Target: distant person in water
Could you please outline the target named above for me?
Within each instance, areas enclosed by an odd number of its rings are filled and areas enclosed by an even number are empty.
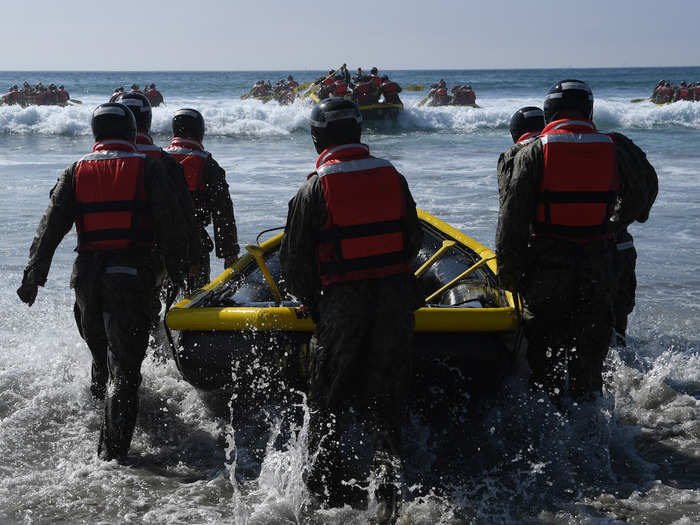
[[[378,92],[378,97],[383,97],[383,102],[389,104],[402,104],[399,94],[402,90],[398,83],[391,81],[387,75],[383,75],[380,79],[381,83]]]
[[[124,87],[117,87],[111,96],[109,102],[115,102],[118,97],[123,93],[125,92]]]
[[[155,88],[157,87],[153,83],[149,85],[144,94],[148,99],[150,103],[151,107],[157,107],[164,103],[163,95]]]
[[[100,106],[92,113],[92,128],[96,143],[91,153],[65,170],[51,192],[49,205],[40,222],[30,250],[30,257],[17,293],[21,300],[30,306],[34,303],[39,287],[45,285],[55,250],[75,223],[77,233],[77,253],[70,284],[76,295],[74,312],[79,331],[87,343],[93,357],[91,391],[95,398],[105,400],[103,419],[98,446],[98,456],[104,460],[126,461],[137,419],[139,386],[141,382],[140,368],[147,346],[154,288],[165,267],[172,279],[182,282],[187,271],[188,242],[182,214],[161,163],[137,152],[134,142],[136,123],[130,110],[121,104],[108,103]]]

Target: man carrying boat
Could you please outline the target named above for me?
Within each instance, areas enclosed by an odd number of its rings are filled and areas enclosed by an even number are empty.
[[[630,222],[646,220],[650,200],[649,181],[657,177],[642,151],[623,135],[600,133],[592,122],[593,94],[586,83],[576,80],[565,80],[554,84],[544,102],[545,127],[539,137],[516,154],[512,173],[499,213],[496,242],[500,281],[506,289],[519,292],[524,301],[524,327],[528,342],[528,360],[531,370],[531,384],[557,399],[564,395],[568,371],[569,394],[576,401],[591,399],[602,392],[602,370],[613,328],[613,294],[615,279],[611,269],[615,236]]]
[[[387,75],[381,76],[381,83],[378,91],[377,98],[383,95],[384,99],[383,102],[389,104],[402,104],[399,94],[402,90],[400,86],[394,81],[390,81]]]
[[[540,108],[532,106],[522,108],[515,112],[511,118],[510,125],[510,132],[514,145],[500,155],[497,165],[497,179],[499,199],[500,206],[502,205],[506,190],[509,186],[515,157],[524,147],[536,140],[545,125],[543,112]]]
[[[177,111],[172,120],[172,130],[174,136],[165,151],[174,157],[183,167],[186,181],[191,194],[195,209],[195,217],[198,223],[201,238],[200,269],[198,275],[188,281],[188,290],[193,291],[207,284],[210,279],[210,252],[216,247],[216,257],[224,259],[224,267],[230,267],[238,258],[239,248],[233,206],[225,176],[225,172],[213,158],[211,154],[204,149],[202,143],[205,131],[204,119],[196,109],[185,108]],[[215,245],[210,238],[206,228],[213,222]]]
[[[164,100],[162,95],[156,88],[155,84],[151,83],[145,91],[145,95],[150,103],[151,107],[157,107],[164,103]]]
[[[386,473],[377,495],[392,509],[396,498],[392,483],[400,452],[401,430],[407,390],[411,381],[413,312],[423,301],[410,265],[422,244],[422,234],[413,199],[404,178],[388,161],[372,157],[367,146],[360,143],[362,118],[357,105],[346,99],[332,98],[323,101],[312,110],[311,133],[319,157],[314,171],[291,201],[280,256],[282,272],[289,290],[299,298],[317,325],[310,346],[311,371],[309,400],[317,415],[313,423],[315,447],[322,435],[332,429],[335,434],[327,440],[308,480],[311,489],[322,495],[327,489],[328,501],[333,506],[359,498],[358,489],[341,484],[350,478],[357,463],[342,448],[349,428],[331,421],[345,421],[354,413],[369,424],[373,434],[370,443],[374,448],[374,469]]]
[[[107,103],[98,107],[92,115],[92,128],[96,143],[91,153],[65,170],[50,193],[50,204],[41,220],[30,250],[30,257],[18,294],[21,300],[31,306],[36,298],[38,287],[45,284],[55,249],[75,223],[78,237],[77,256],[70,282],[76,293],[76,318],[81,336],[86,340],[93,357],[91,393],[97,398],[105,398],[105,410],[98,449],[98,456],[104,460],[124,460],[130,446],[138,411],[138,389],[141,381],[140,366],[145,354],[151,317],[151,297],[164,265],[174,280],[181,281],[187,270],[188,240],[183,226],[184,219],[161,164],[137,151],[134,144],[136,126],[132,113],[122,104]]]
[[[183,212],[187,229],[188,243],[190,249],[189,258],[191,266],[197,266],[201,258],[200,252],[201,246],[201,237],[198,224],[195,218],[193,201],[187,185],[183,168],[177,160],[154,143],[153,139],[150,134],[150,129],[152,121],[152,111],[149,100],[143,93],[122,93],[117,97],[116,102],[123,104],[130,109],[135,118],[137,130],[135,137],[135,144],[138,151],[162,162],[164,168],[172,185],[172,192],[177,198],[177,204]]]

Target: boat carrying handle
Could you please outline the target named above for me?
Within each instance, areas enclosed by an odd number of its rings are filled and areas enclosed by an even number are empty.
[[[278,287],[274,280],[264,259],[264,251],[260,246],[250,244],[245,246],[245,248],[254,258],[274,297],[277,304],[281,303],[281,295]]]
[[[456,242],[452,240],[444,240],[440,248],[415,272],[415,277],[420,277],[437,262],[442,255],[451,247],[455,246]]]
[[[486,263],[496,258],[494,255],[493,257],[485,258],[481,259],[469,268],[436,291],[425,299],[425,303],[428,304],[433,299],[454,285],[459,281],[482,266]]]

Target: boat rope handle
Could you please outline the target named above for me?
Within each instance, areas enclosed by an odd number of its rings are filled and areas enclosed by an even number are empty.
[[[487,262],[497,258],[494,256],[482,259],[463,272],[463,273],[456,277],[436,291],[425,299],[426,304],[439,295],[445,291],[450,288],[459,281],[468,275],[482,266]]]
[[[456,242],[452,240],[444,240],[441,247],[437,251],[415,272],[415,276],[418,278],[422,276],[428,269],[430,269],[445,252],[456,244]]]
[[[254,258],[273,295],[277,304],[281,303],[281,295],[278,287],[274,280],[264,259],[264,250],[259,246],[250,244],[245,246],[245,248]]]

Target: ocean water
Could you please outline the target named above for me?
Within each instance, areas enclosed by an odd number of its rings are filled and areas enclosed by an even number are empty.
[[[556,80],[573,77],[588,81],[595,92],[595,120],[600,129],[622,131],[644,149],[659,175],[659,195],[648,222],[631,226],[637,249],[637,307],[630,319],[628,348],[609,352],[605,398],[593,407],[578,407],[564,417],[547,400],[526,394],[527,370],[523,363],[497,396],[456,406],[453,427],[445,430],[448,440],[435,436],[415,417],[407,431],[408,463],[400,523],[700,524],[700,248],[700,103],[683,102],[663,107],[628,100],[648,96],[658,79],[698,81],[700,68],[645,69],[465,71],[395,71],[388,74],[402,85],[427,85],[438,80],[472,83],[482,108],[418,108],[423,92],[402,92],[405,110],[394,125],[369,125],[363,136],[375,155],[389,158],[406,177],[419,206],[487,245],[493,246],[498,206],[495,172],[498,155],[512,143],[507,129],[511,113],[524,105],[541,105],[546,89]],[[300,103],[287,106],[238,99],[256,80],[284,78],[290,72],[0,72],[0,86],[24,82],[62,83],[81,104],[68,107],[0,107],[0,283],[0,523],[366,523],[370,514],[350,509],[322,509],[308,496],[300,475],[308,461],[303,397],[291,393],[289,410],[299,417],[271,416],[268,423],[280,433],[259,464],[253,463],[244,448],[233,446],[234,438],[254,431],[246,421],[218,421],[208,415],[192,387],[183,381],[171,360],[164,363],[149,355],[144,363],[141,411],[131,453],[142,459],[129,468],[101,462],[94,457],[102,409],[88,394],[90,355],[74,326],[69,278],[76,234],[70,233],[56,252],[49,280],[30,310],[15,296],[36,226],[48,200],[48,193],[61,171],[91,149],[89,113],[118,86],[156,82],[168,106],[154,109],[153,128],[157,144],[167,143],[171,113],[179,107],[199,108],[207,121],[206,147],[226,170],[242,243],[253,242],[259,230],[284,225],[288,201],[314,166],[316,156],[308,132],[310,106]],[[291,72],[299,82],[310,80],[322,72]]]

